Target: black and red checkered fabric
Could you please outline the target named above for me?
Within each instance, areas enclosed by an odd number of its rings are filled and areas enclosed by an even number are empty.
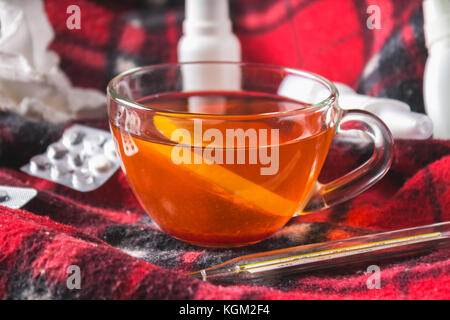
[[[251,247],[229,250],[212,250],[196,247],[171,238],[158,230],[137,202],[122,172],[118,172],[104,186],[90,193],[81,193],[22,173],[18,169],[29,157],[44,150],[46,146],[60,136],[64,127],[34,122],[3,112],[0,116],[0,185],[31,186],[39,190],[38,196],[21,211],[0,207],[0,298],[9,299],[33,298],[65,299],[76,298],[101,299],[158,299],[440,299],[450,298],[450,250],[442,249],[419,257],[381,263],[381,289],[368,290],[365,266],[298,275],[243,284],[219,285],[187,277],[184,273],[204,268],[243,254],[280,248],[450,220],[450,141],[432,140],[422,141],[396,140],[394,165],[385,178],[355,199],[328,210],[292,219],[285,228],[269,239]],[[423,38],[421,0],[246,0],[231,2],[234,27],[242,43],[244,60],[291,66],[315,72],[336,81],[344,82],[367,94],[393,97],[406,101],[416,110],[423,111],[422,76],[426,55]],[[171,1],[163,5],[145,1],[46,0],[45,7],[57,36],[51,47],[61,56],[62,67],[76,85],[103,89],[113,75],[130,67],[176,60],[176,43],[181,33],[182,9],[179,2]],[[337,144],[331,149],[322,178],[331,178],[356,166],[368,153],[342,149]],[[72,4],[80,5],[82,30],[67,30],[66,25],[66,7]],[[377,4],[381,10],[381,29],[369,30],[366,25],[368,5]],[[66,283],[69,265],[78,265],[81,270],[81,289],[68,290]],[[107,121],[89,123],[95,127],[107,128]]]

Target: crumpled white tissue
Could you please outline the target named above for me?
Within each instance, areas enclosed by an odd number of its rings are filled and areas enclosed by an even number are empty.
[[[105,105],[106,99],[104,94],[98,90],[74,88],[68,78],[59,67],[59,58],[57,54],[47,49],[55,34],[45,14],[44,6],[41,0],[0,0],[0,108],[7,109],[26,116],[55,123],[59,123],[78,118],[92,118],[101,117],[106,114]]]

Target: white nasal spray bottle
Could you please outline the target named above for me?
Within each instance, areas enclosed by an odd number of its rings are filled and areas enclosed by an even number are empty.
[[[423,2],[424,16],[424,30],[426,43],[429,54],[425,69],[424,80],[424,98],[426,111],[432,120],[434,128],[433,133],[435,138],[450,139],[450,0],[426,0]]]
[[[239,40],[232,31],[232,24],[229,17],[229,7],[228,0],[185,0],[185,19],[183,23],[183,35],[178,42],[178,62],[210,62],[214,61],[241,62],[241,48]],[[187,92],[204,91],[236,91],[241,89],[239,66],[210,64],[212,65],[186,65],[182,66],[183,91]],[[226,100],[217,96],[189,97],[189,111],[197,113],[223,113],[225,106]]]

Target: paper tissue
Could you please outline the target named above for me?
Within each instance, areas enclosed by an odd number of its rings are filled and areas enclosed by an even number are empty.
[[[22,115],[41,120],[58,123],[78,118],[94,118],[106,115],[105,100],[104,94],[97,90],[76,88],[72,86],[70,80],[59,67],[59,56],[47,48],[55,35],[45,13],[43,4],[41,0],[0,0],[0,108],[11,110]]]

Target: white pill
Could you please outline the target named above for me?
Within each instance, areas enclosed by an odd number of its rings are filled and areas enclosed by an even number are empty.
[[[107,157],[112,160],[116,160],[117,158],[117,154],[115,149],[115,145],[113,139],[108,139],[106,143],[104,145],[104,152],[106,156]]]
[[[100,155],[93,156],[93,157],[89,159],[88,165],[89,169],[90,170],[95,173],[104,173],[108,171],[111,167],[111,163],[110,162],[105,156],[100,154]]]
[[[50,173],[51,178],[54,180],[59,180],[64,179],[66,175],[71,171],[69,169],[65,164],[59,163],[51,166]]]
[[[30,160],[30,171],[34,173],[38,172],[39,171],[44,171],[50,168],[51,164],[47,156],[43,155],[39,155],[32,157]]]
[[[106,139],[103,135],[92,135],[87,137],[86,137],[83,142],[84,150],[85,153],[90,154],[92,155],[101,151],[102,146]]]
[[[82,131],[70,131],[72,132],[65,133],[62,140],[63,144],[67,147],[70,148],[80,144],[83,139],[85,135]]]
[[[95,183],[95,178],[87,172],[83,171],[75,171],[72,175],[72,184],[77,188],[79,188],[91,185]]]
[[[85,157],[83,156],[79,153],[70,153],[68,156],[68,163],[70,167],[75,168],[81,167],[84,163]]]
[[[48,146],[47,151],[47,156],[51,159],[55,160],[59,160],[63,158],[66,154],[68,151],[62,143],[56,142],[58,143],[53,143]]]

